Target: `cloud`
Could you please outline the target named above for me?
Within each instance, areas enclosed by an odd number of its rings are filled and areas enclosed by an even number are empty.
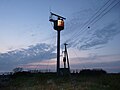
[[[56,58],[52,58],[54,59],[43,60],[41,61],[37,61],[25,64],[21,65],[18,66],[22,68],[25,70],[36,70],[34,69],[43,70],[49,70],[56,71]]]
[[[66,22],[65,28],[66,29],[62,31],[61,34],[62,37],[60,38],[63,38],[61,42],[62,42],[62,49],[63,47],[65,42],[70,44],[69,45],[68,47],[73,47],[74,39],[71,37],[75,35],[73,34],[77,34],[79,30],[80,32],[81,30],[82,29],[84,25],[93,14],[94,10],[92,9],[84,9],[86,10],[81,10],[77,12],[72,14],[70,18],[67,19],[70,21]]]
[[[118,24],[120,23],[113,23],[109,24],[109,25],[104,27],[104,28],[93,31],[95,32],[91,35],[92,36],[83,41],[84,42],[79,48],[83,50],[98,46],[100,47],[100,46],[105,44],[109,42],[111,40],[117,35],[120,34],[120,29],[119,31]]]
[[[87,57],[76,57],[68,59],[70,60],[70,66],[71,70],[74,69],[79,69],[79,70],[87,68],[92,69],[96,69],[100,68],[98,69],[103,69],[107,71],[108,72],[120,72],[120,55],[101,55],[91,54]],[[23,67],[25,69],[49,69],[55,71],[56,67],[56,59],[51,59],[53,60],[45,60],[37,62],[27,63],[29,64],[21,65],[21,67]],[[61,61],[61,67],[63,67],[63,63]]]
[[[25,64],[39,61],[46,60],[53,58],[57,57],[56,56],[56,53],[54,53],[55,49],[55,46],[53,46],[43,43],[39,44],[30,46],[26,49],[25,49],[10,51],[6,53],[1,53],[0,56],[0,70],[4,71],[3,70],[3,69],[6,70],[10,70],[20,65],[24,65]]]
[[[116,73],[120,72],[120,61],[112,61],[112,62],[98,63],[89,63],[79,64],[75,64],[71,65],[71,68],[74,69],[80,69],[78,70],[85,69],[101,69],[105,70],[109,73]]]
[[[81,57],[71,58],[71,63],[83,64],[86,63],[103,63],[106,62],[104,63],[109,62],[116,61],[120,61],[120,55],[119,54],[113,55],[99,55],[93,54],[95,55],[90,55],[87,57]]]
[[[75,35],[75,38],[69,39],[65,42],[68,42],[70,44],[69,47],[75,47],[81,50],[87,50],[93,48],[98,49],[103,47],[103,45],[107,44],[109,41],[113,39],[116,35],[120,34],[120,30],[119,27],[120,29],[119,23],[120,25],[120,22],[113,22],[115,23],[111,23],[101,29],[95,29],[89,31],[89,33],[87,29],[83,34],[81,34],[76,37]]]
[[[93,69],[97,69],[97,68],[106,70],[108,72],[120,72],[120,55],[91,55],[87,57],[83,57],[71,58],[70,61],[70,65],[72,69],[83,69],[88,68],[91,69],[89,68]]]
[[[112,40],[116,35],[120,34],[120,28],[119,30],[120,26],[120,21],[117,15],[116,18],[112,19],[110,19],[110,17],[106,19],[100,23],[98,22],[97,24],[93,25],[92,26],[93,27],[88,28],[90,24],[91,27],[91,24],[92,23],[87,22],[92,20],[91,18],[95,11],[91,9],[87,9],[89,10],[84,10],[77,13],[73,13],[75,14],[71,17],[70,21],[67,22],[65,30],[64,29],[63,34],[65,34],[63,38],[63,43],[64,43],[65,42],[69,44],[69,47],[73,47],[81,50],[87,50],[91,49],[95,48],[93,49],[98,49],[104,47],[105,43],[106,44]],[[104,23],[104,25],[100,24],[103,23]],[[63,45],[62,43],[62,48],[63,46]],[[96,28],[91,28],[94,27]],[[98,28],[97,26],[98,24]],[[109,19],[111,20],[108,20]]]

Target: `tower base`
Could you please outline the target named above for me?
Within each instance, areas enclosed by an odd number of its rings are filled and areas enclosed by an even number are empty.
[[[62,76],[66,76],[70,75],[70,71],[69,68],[60,68],[60,75]]]

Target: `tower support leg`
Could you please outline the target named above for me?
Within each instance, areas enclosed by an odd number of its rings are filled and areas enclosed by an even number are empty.
[[[57,33],[57,75],[60,75],[60,30],[58,30]]]

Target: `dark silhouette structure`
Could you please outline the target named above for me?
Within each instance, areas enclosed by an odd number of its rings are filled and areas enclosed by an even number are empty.
[[[54,23],[54,28],[57,32],[57,75],[60,75],[60,31],[64,29],[64,20],[67,19],[63,17],[58,15],[51,12],[50,11],[51,15],[50,16],[49,21]],[[55,17],[57,17],[57,19],[53,19],[53,15]]]
[[[65,50],[63,52],[63,59],[64,67],[62,68],[60,68],[60,75],[70,75],[70,68],[68,55],[67,48],[66,46],[69,45],[65,43],[64,46],[65,46]]]

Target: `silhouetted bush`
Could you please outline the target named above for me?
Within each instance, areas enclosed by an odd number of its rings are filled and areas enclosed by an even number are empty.
[[[23,68],[19,67],[15,68],[13,70],[14,73],[21,72],[23,71]]]
[[[22,72],[17,72],[13,74],[13,78],[15,76],[30,76],[32,74],[29,72],[24,71]]]
[[[107,72],[101,69],[91,69],[93,70],[88,69],[84,69],[80,71],[80,74],[85,75],[102,75],[107,73]]]

